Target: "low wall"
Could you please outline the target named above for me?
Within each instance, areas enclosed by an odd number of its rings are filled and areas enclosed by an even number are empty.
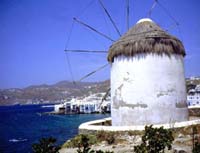
[[[80,134],[87,133],[94,133],[98,131],[106,131],[111,132],[118,131],[116,132],[137,131],[144,131],[145,127],[145,126],[140,125],[136,126],[111,126],[111,118],[105,118],[103,119],[97,120],[84,123],[79,126],[79,132]],[[200,119],[196,119],[194,120],[179,122],[171,123],[167,124],[163,124],[153,125],[153,127],[160,127],[162,126],[167,129],[185,129],[189,127],[196,126],[200,126]]]

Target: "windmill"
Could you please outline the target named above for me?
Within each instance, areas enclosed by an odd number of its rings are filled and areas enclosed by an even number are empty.
[[[75,23],[80,25],[94,33],[106,39],[112,43],[113,43],[117,40],[115,40],[106,34],[97,29],[92,26],[88,24],[76,17],[73,17],[73,24]],[[83,53],[88,54],[86,53],[99,54],[104,54],[109,53],[105,50],[95,50],[77,49],[70,49],[66,47],[65,50],[66,55],[69,69],[71,75],[73,75],[72,72],[72,68],[71,64],[69,60],[68,54],[69,52],[76,53]],[[109,20],[114,30],[120,38],[122,35],[119,29],[108,10],[104,4],[102,0],[98,0],[98,2],[100,6]],[[157,0],[154,0],[152,5],[148,11],[146,15],[146,17],[149,17],[150,19],[153,9],[157,6],[155,5],[159,5],[162,10],[173,20],[175,26],[178,27],[179,25],[175,18],[171,15],[169,11]],[[94,70],[80,78],[79,80],[75,81],[73,79],[74,84],[75,84],[93,75],[97,72],[104,69],[105,68],[111,64],[107,63],[103,65]],[[126,27],[127,31],[129,30],[130,12],[130,1],[128,0],[126,0],[125,11],[126,9]],[[107,93],[103,96],[101,104],[103,103],[104,99],[106,99],[106,96],[108,96],[110,91],[110,87],[106,92]],[[71,33],[71,31],[69,37],[67,41],[69,41]],[[93,2],[92,0],[91,2]]]

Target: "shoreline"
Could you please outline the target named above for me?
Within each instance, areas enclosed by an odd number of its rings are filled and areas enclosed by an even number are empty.
[[[19,103],[15,103],[15,104],[1,105],[0,106],[0,107],[4,106],[2,107],[6,106],[4,107],[15,106],[27,106],[30,105],[28,106],[35,105],[51,105],[60,104],[58,103],[44,103],[32,104],[28,104],[24,103],[26,104],[21,103],[23,104]]]

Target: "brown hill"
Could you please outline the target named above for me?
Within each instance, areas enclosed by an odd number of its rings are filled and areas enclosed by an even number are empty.
[[[45,85],[47,84],[39,85],[35,85],[27,87],[22,89],[16,88],[0,90],[0,105],[5,105],[22,104],[43,103],[54,103],[59,102],[64,99],[70,99],[73,97],[81,97],[86,96],[90,94],[102,92],[106,92],[110,85],[109,81],[107,80],[108,81],[98,82],[81,82],[74,84],[72,82],[66,81],[62,81],[52,85]]]

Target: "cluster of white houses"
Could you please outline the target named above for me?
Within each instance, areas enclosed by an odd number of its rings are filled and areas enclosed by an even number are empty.
[[[187,97],[187,100],[188,106],[200,106],[200,85],[198,85],[194,88],[196,89],[193,89],[189,90]]]
[[[54,108],[55,113],[70,114],[84,114],[104,112],[109,113],[111,109],[110,100],[109,96],[105,101],[102,101],[102,96],[103,98],[104,93],[101,93],[100,96],[97,96],[96,94],[88,96],[89,97],[81,98],[74,98],[69,101],[66,101],[60,104],[55,105]]]

